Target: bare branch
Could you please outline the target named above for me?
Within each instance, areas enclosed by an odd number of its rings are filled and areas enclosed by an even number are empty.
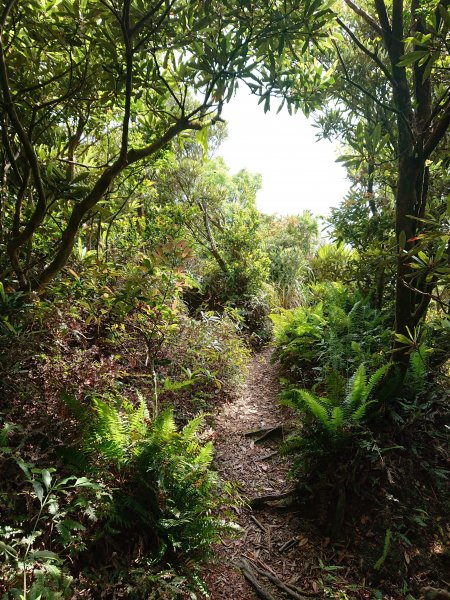
[[[380,60],[376,54],[368,49],[357,37],[343,21],[339,18],[335,19],[339,25],[344,29],[353,41],[363,52],[373,60],[382,71],[391,84],[395,86],[395,82],[390,72],[384,63]]]
[[[358,15],[361,17],[371,26],[374,31],[380,35],[382,35],[382,29],[378,23],[367,13],[362,9],[355,4],[352,0],[344,0],[347,5]]]

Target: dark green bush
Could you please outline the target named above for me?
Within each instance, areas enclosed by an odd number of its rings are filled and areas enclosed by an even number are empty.
[[[312,296],[311,304],[270,316],[274,323],[275,343],[274,359],[279,361],[284,375],[292,382],[301,382],[307,387],[312,385],[323,386],[331,379],[349,378],[352,372],[363,362],[372,368],[377,368],[385,361],[391,338],[391,332],[386,327],[386,318],[378,311],[370,306],[368,299],[356,294],[350,294],[343,285],[337,283],[313,284],[310,288]]]
[[[88,472],[101,480],[110,494],[110,501],[104,503],[99,517],[102,531],[93,542],[98,549],[116,545],[127,546],[128,560],[135,555],[138,547],[140,556],[156,565],[167,566],[182,574],[184,562],[190,564],[185,576],[196,585],[194,578],[188,576],[190,570],[195,576],[201,563],[210,555],[212,544],[233,531],[233,526],[217,516],[219,507],[229,489],[211,469],[213,450],[211,442],[202,443],[200,432],[204,419],[201,415],[190,421],[181,430],[176,427],[172,409],[153,416],[142,399],[137,407],[122,397],[117,395],[92,399],[87,406],[81,405],[70,396],[66,400],[74,415],[81,423],[83,435],[76,452],[82,451],[89,463]]]

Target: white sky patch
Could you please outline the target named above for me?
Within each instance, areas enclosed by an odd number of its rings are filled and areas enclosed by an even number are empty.
[[[259,105],[256,97],[249,95],[247,90],[241,88],[231,102],[223,107],[222,117],[228,121],[228,136],[217,152],[222,156],[233,173],[244,168],[254,173],[260,173],[263,178],[263,186],[257,197],[258,209],[267,214],[277,213],[281,215],[298,214],[307,209],[319,216],[326,216],[331,206],[337,206],[347,193],[350,185],[343,166],[335,162],[337,155],[337,145],[324,140],[318,141],[315,136],[317,131],[301,112],[290,116],[286,108],[276,115],[279,101],[272,101],[270,112],[264,114],[263,104]]]

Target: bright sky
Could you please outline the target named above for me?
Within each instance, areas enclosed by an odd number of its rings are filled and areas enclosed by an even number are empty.
[[[308,208],[316,215],[327,215],[331,206],[337,206],[349,189],[349,183],[345,176],[345,169],[336,161],[336,145],[324,140],[317,141],[315,135],[317,131],[300,112],[291,117],[285,108],[277,115],[278,101],[273,102],[273,109],[264,115],[263,105],[257,105],[257,98],[248,94],[247,90],[241,89],[228,105],[224,106],[222,116],[228,123],[228,137],[218,150],[218,154],[223,156],[232,173],[244,168],[254,173],[260,173],[263,178],[263,186],[257,197],[258,208],[264,213],[297,214]]]

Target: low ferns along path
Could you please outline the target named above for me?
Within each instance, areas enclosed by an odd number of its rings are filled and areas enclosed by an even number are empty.
[[[212,599],[252,600],[259,597],[273,599],[290,597],[297,598],[315,596],[316,592],[311,586],[309,590],[301,589],[311,585],[311,578],[306,582],[299,578],[300,571],[305,576],[309,569],[305,555],[310,540],[300,532],[300,521],[290,507],[290,494],[293,484],[288,478],[289,463],[276,452],[286,432],[288,412],[280,407],[278,399],[279,385],[275,366],[270,363],[271,352],[266,350],[253,357],[247,381],[239,397],[224,406],[216,419],[216,467],[224,479],[237,484],[246,504],[235,508],[236,513],[235,520],[243,529],[243,534],[236,540],[223,540],[219,549],[219,564],[212,567],[208,577],[208,582]]]

